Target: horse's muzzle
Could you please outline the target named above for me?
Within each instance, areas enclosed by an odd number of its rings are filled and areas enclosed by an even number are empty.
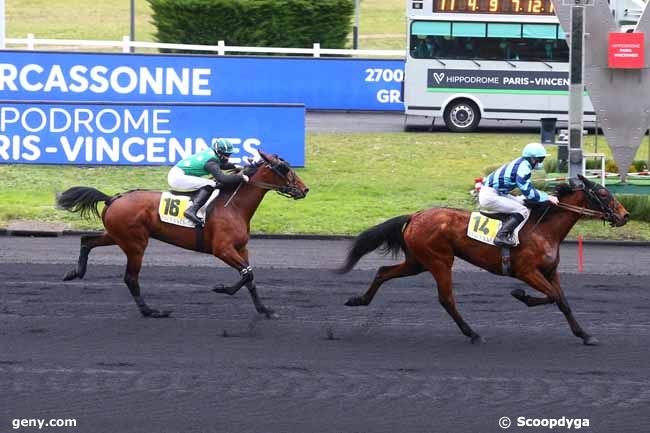
[[[614,227],[621,227],[625,225],[626,225],[630,218],[630,214],[626,212],[622,217],[618,215],[612,215],[612,217],[609,221],[611,226]]]

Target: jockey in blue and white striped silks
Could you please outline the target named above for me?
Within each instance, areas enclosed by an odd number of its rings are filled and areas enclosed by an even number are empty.
[[[541,202],[550,201],[557,205],[557,198],[538,190],[531,185],[532,170],[542,168],[546,152],[542,144],[536,143],[530,143],[524,149],[521,157],[516,159],[494,171],[485,178],[479,193],[479,203],[481,208],[488,211],[511,214],[511,218],[504,222],[495,241],[496,245],[510,246],[515,244],[510,235],[529,217],[529,210],[523,203],[524,199]],[[515,197],[509,193],[517,187],[521,192],[523,196]]]

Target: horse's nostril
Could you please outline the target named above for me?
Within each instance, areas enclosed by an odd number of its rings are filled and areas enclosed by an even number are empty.
[[[627,213],[623,216],[625,217],[623,218],[625,222],[629,221],[630,217],[629,213]]]
[[[309,188],[305,188],[304,191],[305,195],[306,194],[309,192]]]

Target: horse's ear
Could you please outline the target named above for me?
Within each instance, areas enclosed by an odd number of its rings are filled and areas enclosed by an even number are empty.
[[[271,159],[270,158],[267,154],[260,150],[258,150],[258,152],[261,158],[267,163],[271,163]]]

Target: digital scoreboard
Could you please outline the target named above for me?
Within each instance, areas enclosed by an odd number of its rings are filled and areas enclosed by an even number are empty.
[[[551,0],[433,0],[433,13],[463,13],[494,14],[536,15],[555,15],[555,10]]]

